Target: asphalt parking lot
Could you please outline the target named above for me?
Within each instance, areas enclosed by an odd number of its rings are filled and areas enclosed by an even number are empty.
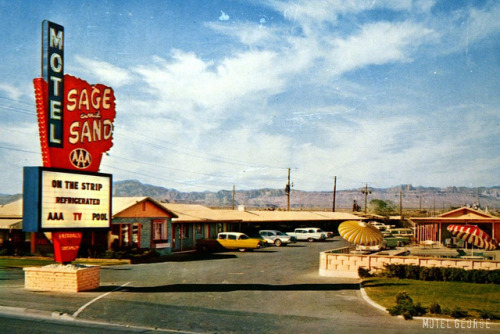
[[[270,247],[250,252],[228,252],[212,254],[180,254],[172,257],[171,261],[159,263],[105,267],[101,271],[101,287],[96,291],[74,294],[25,291],[23,287],[24,279],[22,269],[1,269],[0,306],[22,308],[60,315],[65,319],[87,320],[167,331],[205,333],[316,333],[351,332],[361,333],[422,332],[422,321],[407,321],[394,317],[370,305],[362,298],[358,280],[320,277],[318,271],[320,251],[344,246],[345,242],[337,237],[326,242],[300,243],[285,247]]]

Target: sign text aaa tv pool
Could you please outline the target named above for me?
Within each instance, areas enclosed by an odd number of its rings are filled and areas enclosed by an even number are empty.
[[[35,167],[24,167],[24,192],[27,199],[23,214],[30,216],[26,211],[35,212],[32,219],[25,220],[25,229],[33,232],[75,229],[92,229],[109,228],[111,220],[111,187],[112,177],[108,174],[74,172]],[[37,207],[28,207],[37,203]]]

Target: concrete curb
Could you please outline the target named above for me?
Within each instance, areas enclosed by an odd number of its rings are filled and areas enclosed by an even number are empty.
[[[102,321],[96,321],[84,319],[78,319],[66,313],[46,311],[16,307],[0,306],[0,314],[5,315],[12,315],[20,317],[24,317],[42,319],[52,319],[62,321],[74,321],[83,324],[103,326],[118,329],[124,329],[122,328],[133,329],[145,332],[161,332],[174,333],[197,334],[201,334],[205,332],[182,331],[174,329],[132,325],[126,324],[120,324]]]
[[[388,312],[385,307],[382,306],[376,303],[368,297],[363,285],[363,282],[361,282],[360,285],[360,291],[362,296],[365,301],[366,302],[372,306],[386,313],[388,313]]]
[[[10,315],[23,316],[37,318],[66,320],[70,320],[71,321],[76,320],[70,315],[65,313],[46,311],[25,308],[15,307],[4,306],[0,306],[0,314]]]

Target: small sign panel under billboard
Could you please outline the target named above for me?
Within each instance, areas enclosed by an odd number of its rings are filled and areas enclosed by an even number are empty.
[[[24,217],[33,216],[34,218],[26,221],[24,230],[34,232],[67,229],[89,229],[109,228],[111,219],[111,196],[112,180],[111,175],[107,174],[75,172],[35,167],[25,167],[25,182],[24,186],[25,200],[24,210],[28,210],[35,214],[29,214],[25,212]]]

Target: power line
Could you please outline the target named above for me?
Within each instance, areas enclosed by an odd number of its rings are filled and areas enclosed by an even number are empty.
[[[154,164],[127,158],[121,157],[114,155],[107,155],[111,158],[115,158],[119,159],[136,163],[141,165],[145,165],[158,168],[163,169],[171,170],[180,172],[194,174],[202,176],[213,177],[228,178],[228,176],[217,175],[213,174],[209,174],[196,172],[192,172],[181,169],[163,166],[164,165],[158,165]]]
[[[188,151],[194,152],[192,150],[184,149],[177,149],[172,146],[179,146],[167,141],[142,135],[143,134],[137,134],[131,133],[142,137],[147,138],[168,145],[168,146],[159,145],[146,140],[136,139],[143,142],[148,144],[153,145],[158,148],[169,150],[176,152],[180,154],[195,158],[197,158],[234,165],[238,165],[246,167],[260,168],[279,169],[287,169],[279,166],[261,165],[253,164],[248,162],[235,160],[231,160],[224,158],[218,157],[214,155],[210,156],[205,156],[197,154],[192,154],[185,152]],[[129,132],[127,136],[117,135],[117,137],[121,137],[128,140],[132,140]]]
[[[35,107],[35,104],[26,102],[19,100],[9,98],[2,96],[0,96],[0,99],[2,99],[18,103],[24,104]]]
[[[213,161],[222,163],[242,166],[247,167],[277,169],[286,169],[285,167],[259,164],[255,164],[245,161],[224,158],[215,155],[207,156],[196,154],[192,154],[193,151],[186,148],[183,148],[171,142],[137,133],[133,133],[128,132],[126,137],[115,133],[113,137],[123,137],[124,139],[131,140],[131,135],[135,136],[135,139],[165,150],[170,150],[190,157]],[[1,107],[25,114],[36,115],[36,112],[30,111],[28,110],[0,104]],[[29,103],[0,96],[1,99],[21,103],[35,107],[35,105]],[[166,146],[156,144],[153,141],[166,144]],[[148,139],[148,140],[136,138],[141,137]],[[186,151],[191,152],[191,153],[187,153]],[[180,148],[175,148],[176,146]]]
[[[23,109],[14,107],[1,104],[0,103],[0,107],[6,109],[12,110],[19,113],[27,114],[32,115],[36,115],[36,112],[30,111],[26,109]]]
[[[101,166],[129,173],[131,174],[144,176],[155,179],[158,179],[178,184],[185,186],[189,186],[205,190],[204,188],[199,185],[203,184],[207,186],[212,186],[214,185],[203,183],[199,183],[193,184],[186,182],[182,182],[170,179],[165,178],[157,175],[152,175],[144,173],[128,170],[120,168],[114,166],[110,166],[105,164],[102,164]]]
[[[40,152],[37,152],[25,150],[12,148],[1,146],[0,145],[0,149],[3,149],[12,151],[16,151],[25,153],[36,154],[40,154]]]

